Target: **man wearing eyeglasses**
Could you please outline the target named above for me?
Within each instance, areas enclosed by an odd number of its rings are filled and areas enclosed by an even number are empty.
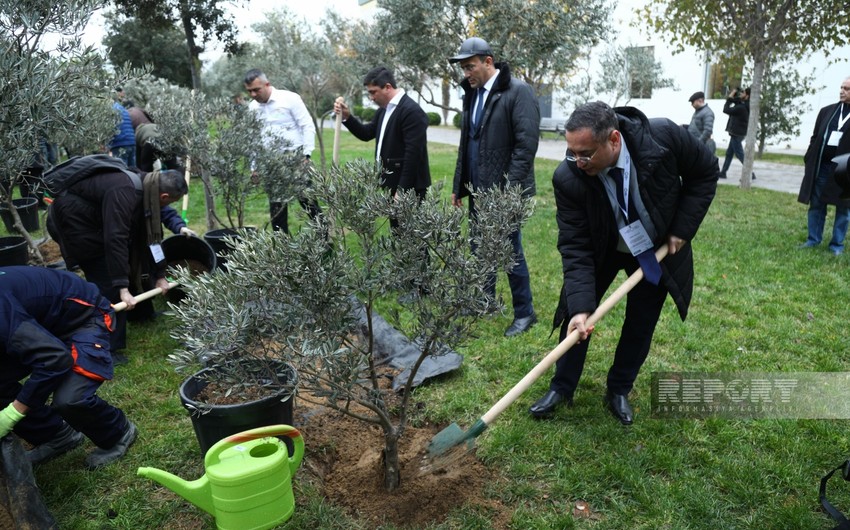
[[[826,219],[828,205],[835,205],[835,215],[832,234],[828,247],[832,255],[839,256],[844,252],[844,242],[850,221],[850,201],[843,198],[844,194],[834,175],[836,164],[832,162],[833,158],[850,152],[850,76],[842,82],[839,91],[839,102],[825,106],[819,111],[809,146],[805,155],[805,170],[798,198],[799,202],[809,205],[807,217],[808,225],[808,238],[800,247],[808,248],[817,246],[821,243]]]
[[[451,199],[455,206],[462,207],[462,198],[469,197],[470,218],[475,216],[473,193],[499,186],[519,186],[527,197],[535,195],[534,160],[538,145],[539,109],[537,100],[530,86],[521,80],[512,77],[507,62],[494,62],[494,55],[488,43],[480,37],[465,39],[456,55],[449,59],[450,63],[459,63],[465,78],[460,84],[464,91],[461,136]],[[533,306],[530,277],[521,242],[521,233],[518,229],[511,237],[516,263],[508,277],[512,295],[514,318],[504,335],[510,337],[527,331],[538,321]],[[495,275],[486,287],[492,308],[496,308]]]
[[[718,158],[696,137],[667,119],[647,119],[637,108],[625,107],[614,109],[601,102],[592,102],[577,108],[566,123],[567,156],[552,176],[557,209],[558,239],[564,277],[560,301],[553,324],[561,327],[561,341],[573,330],[579,331],[581,341],[560,358],[548,392],[530,407],[530,414],[538,419],[550,416],[561,403],[570,405],[584,366],[591,329],[586,322],[621,269],[630,274],[640,267],[646,276],[628,293],[625,319],[608,378],[604,404],[624,426],[633,423],[633,412],[627,397],[648,354],[654,330],[668,293],[685,319],[693,290],[693,257],[690,245],[715,195],[718,175]],[[669,256],[659,265],[653,252],[662,245],[667,245]]]

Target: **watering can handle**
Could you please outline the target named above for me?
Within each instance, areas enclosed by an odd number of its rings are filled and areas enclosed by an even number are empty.
[[[261,438],[279,436],[286,436],[292,439],[295,447],[294,455],[290,458],[292,475],[300,463],[303,456],[304,445],[302,435],[295,427],[281,424],[275,425],[260,427],[232,435],[225,438],[216,443],[207,453],[205,457],[205,464],[208,465],[218,459],[218,455],[223,451],[233,445]]]

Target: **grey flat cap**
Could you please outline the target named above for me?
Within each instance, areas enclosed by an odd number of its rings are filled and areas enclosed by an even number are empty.
[[[462,44],[457,55],[449,59],[449,63],[455,63],[474,56],[493,56],[493,53],[488,43],[482,39],[477,37],[473,37],[465,40]]]

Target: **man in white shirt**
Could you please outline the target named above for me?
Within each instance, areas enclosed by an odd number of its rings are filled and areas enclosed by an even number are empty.
[[[251,69],[245,74],[244,83],[246,89],[253,100],[249,104],[249,108],[256,113],[264,123],[264,131],[267,137],[277,137],[286,140],[289,144],[288,150],[300,150],[308,161],[315,146],[316,129],[311,116],[301,97],[294,92],[277,89],[271,85],[265,73],[258,69]],[[274,230],[281,230],[288,233],[288,206],[269,196],[270,204],[271,223]],[[317,204],[300,199],[301,205],[312,218],[321,212]]]

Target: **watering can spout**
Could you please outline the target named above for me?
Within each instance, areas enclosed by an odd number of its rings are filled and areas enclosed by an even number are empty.
[[[210,483],[206,475],[194,481],[187,481],[165,471],[156,468],[146,467],[140,467],[136,473],[140,476],[145,477],[155,481],[179,495],[199,508],[210,514],[215,515]]]

